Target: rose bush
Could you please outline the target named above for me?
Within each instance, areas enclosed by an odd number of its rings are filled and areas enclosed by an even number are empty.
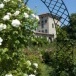
[[[36,70],[39,68],[34,68],[34,67],[38,67],[38,64],[35,63],[35,66],[30,62],[31,64],[29,67],[27,64],[27,60],[25,59],[25,55],[23,49],[31,42],[31,38],[33,35],[33,29],[34,31],[37,25],[37,21],[38,23],[39,17],[35,15],[34,15],[32,10],[29,10],[31,9],[27,7],[22,0],[0,0],[0,76],[33,76],[37,75],[37,74]]]

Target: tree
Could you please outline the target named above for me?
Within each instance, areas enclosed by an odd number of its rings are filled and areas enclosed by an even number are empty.
[[[64,26],[62,28],[67,31],[68,35],[70,39],[74,39],[75,41],[76,37],[76,13],[74,13],[70,15],[70,25]]]
[[[65,30],[61,27],[56,27],[57,31],[57,41],[62,41],[68,38],[68,34],[67,34],[66,30]]]
[[[70,20],[71,18],[70,24],[70,28],[69,26],[70,30],[69,28],[70,32],[69,30],[70,38],[75,39],[76,39],[76,13],[72,14],[71,13]]]
[[[62,29],[66,31],[68,36],[68,38],[73,39],[75,40],[76,38],[76,13],[74,13],[70,15],[70,25],[62,26]]]

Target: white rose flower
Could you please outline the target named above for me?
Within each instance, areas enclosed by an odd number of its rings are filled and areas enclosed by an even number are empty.
[[[11,16],[11,13],[8,12],[7,15]]]
[[[0,27],[0,31],[4,30],[3,29],[3,24],[1,22]]]
[[[4,22],[5,21],[10,19],[10,16],[9,15],[5,15],[3,18]]]
[[[2,2],[0,5],[0,8],[4,8],[4,4]]]
[[[12,24],[11,22],[12,26],[17,27],[19,27],[21,24],[19,20],[17,19],[13,20],[12,19]]]
[[[3,40],[0,36],[0,43],[4,41]]]
[[[31,14],[31,15],[34,19],[36,16],[35,14]]]
[[[34,69],[34,73],[37,73],[36,69],[35,71]]]
[[[15,16],[19,15],[20,11],[16,11],[14,14],[14,16]]]
[[[4,76],[14,76],[11,74],[7,74]]]
[[[6,29],[6,25],[4,23],[3,28],[4,29]]]
[[[0,43],[1,46],[3,44],[1,43]]]
[[[4,0],[4,2],[9,2],[11,0]]]
[[[0,25],[0,31],[3,31],[1,30],[6,29],[6,25],[2,23]]]
[[[37,63],[33,63],[33,65],[37,68],[38,68],[38,64]]]
[[[3,40],[0,36],[0,45],[2,45]]]
[[[26,13],[24,13],[24,17],[27,18],[29,18],[29,15]]]
[[[25,63],[29,66],[31,66],[31,62],[29,60]]]
[[[38,18],[40,17],[34,14],[31,14],[31,16],[39,21],[40,19]]]
[[[36,76],[34,74],[30,74],[29,76]]]
[[[40,21],[39,16],[36,15],[35,19],[36,18],[39,22],[39,19]]]

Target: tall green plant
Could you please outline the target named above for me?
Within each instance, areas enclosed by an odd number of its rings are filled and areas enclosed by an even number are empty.
[[[25,5],[23,1],[21,0],[0,0],[0,76],[8,76],[10,75],[6,75],[4,74],[13,73],[9,76],[26,76],[28,75],[24,75],[24,73],[26,74],[30,74],[29,76],[35,74],[33,71],[37,68],[32,67],[34,66],[30,63],[32,62],[28,62],[26,61],[23,49],[25,47],[29,45],[27,44],[31,42],[31,37],[33,34],[33,32],[37,25],[38,20],[39,20],[38,16],[34,15],[32,11],[26,6]]]

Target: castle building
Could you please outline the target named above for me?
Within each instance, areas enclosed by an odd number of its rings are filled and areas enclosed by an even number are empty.
[[[51,40],[55,39],[56,37],[56,26],[59,25],[60,27],[60,21],[59,20],[60,18],[56,16],[49,13],[47,13],[39,15],[40,21],[39,20],[38,26],[36,30],[36,35],[41,36],[45,36]],[[55,24],[56,22],[58,24]],[[53,18],[54,18],[54,19],[53,20]],[[55,23],[54,22],[55,20]]]

